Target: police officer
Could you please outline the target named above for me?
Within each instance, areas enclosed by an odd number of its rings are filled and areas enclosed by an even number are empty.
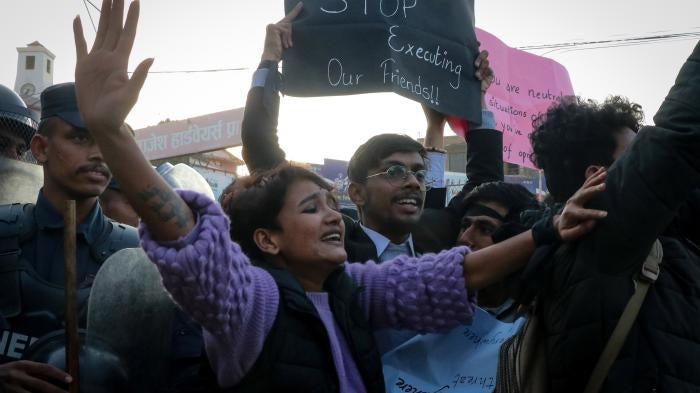
[[[30,148],[34,157],[43,168],[44,180],[35,204],[16,204],[0,206],[0,334],[0,388],[10,392],[65,392],[55,385],[69,381],[69,376],[63,371],[48,365],[19,360],[30,345],[50,332],[62,329],[64,302],[63,220],[61,212],[65,200],[76,200],[77,236],[77,268],[79,324],[84,328],[88,297],[92,280],[103,261],[121,248],[138,247],[138,235],[134,228],[112,222],[104,216],[98,202],[98,197],[109,183],[111,176],[100,151],[84,124],[78,111],[73,82],[48,87],[41,95],[42,109],[41,120],[37,134],[31,139]]]
[[[37,123],[33,118],[32,113],[27,107],[23,101],[15,92],[0,84],[0,156],[13,159],[20,159],[28,150],[29,142],[37,129]]]

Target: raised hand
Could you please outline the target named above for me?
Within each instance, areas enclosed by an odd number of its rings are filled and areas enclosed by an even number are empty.
[[[299,2],[285,17],[275,24],[270,24],[267,26],[264,50],[261,60],[269,60],[277,62],[281,60],[283,50],[293,46],[292,37],[292,22],[299,14],[303,7],[303,3]]]
[[[422,109],[426,119],[427,124],[427,128],[429,131],[434,129],[442,132],[444,128],[446,122],[447,116],[428,106],[421,104]]]
[[[595,174],[587,179],[579,190],[567,201],[566,205],[561,214],[554,219],[554,225],[560,237],[563,241],[570,241],[578,238],[591,231],[594,227],[597,221],[607,216],[607,212],[593,209],[586,209],[584,206],[594,197],[605,191],[605,180],[607,176],[607,172],[604,168],[600,168]]]
[[[124,6],[124,0],[103,0],[98,30],[92,49],[88,52],[80,18],[76,17],[73,23],[77,59],[75,77],[77,99],[80,112],[87,127],[92,133],[117,132],[137,100],[153,60],[148,58],[140,63],[130,79],[127,73],[127,67],[137,28],[139,13],[139,1],[134,0],[129,7],[126,23],[122,26]]]

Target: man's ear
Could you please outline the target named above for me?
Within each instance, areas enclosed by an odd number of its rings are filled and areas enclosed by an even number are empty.
[[[32,137],[30,143],[30,147],[32,154],[39,164],[44,164],[47,160],[48,141],[48,137],[44,135],[36,134]]]
[[[351,200],[358,208],[362,208],[366,201],[366,189],[365,185],[359,184],[354,182],[350,182],[348,189],[348,194]]]
[[[258,248],[264,253],[272,255],[278,255],[280,252],[280,244],[278,236],[270,230],[267,229],[257,228],[253,234],[254,240]]]
[[[585,173],[585,178],[587,179],[594,175],[600,168],[603,168],[603,166],[597,165],[591,165],[587,167]]]

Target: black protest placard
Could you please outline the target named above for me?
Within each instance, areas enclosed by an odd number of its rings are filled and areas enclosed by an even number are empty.
[[[474,77],[474,62],[479,52],[473,25],[473,0],[304,0],[303,10],[293,23],[293,47],[285,51],[283,60],[284,94],[301,97],[345,95],[391,91],[429,106],[443,113],[453,115],[480,123],[480,83]],[[288,14],[299,0],[285,0],[285,8]]]

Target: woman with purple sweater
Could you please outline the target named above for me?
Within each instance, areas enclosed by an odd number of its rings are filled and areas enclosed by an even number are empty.
[[[531,231],[473,254],[464,247],[416,258],[400,257],[380,265],[373,263],[347,263],[343,245],[344,224],[328,185],[316,175],[298,167],[283,167],[260,177],[226,204],[231,222],[218,204],[205,196],[189,191],[173,191],[154,171],[122,123],[135,103],[153,59],[142,62],[129,80],[126,67],[136,31],[139,4],[132,1],[126,22],[122,27],[123,1],[104,0],[94,47],[88,52],[79,18],[74,21],[77,59],[76,88],[80,111],[103,156],[142,220],[140,231],[143,247],[161,272],[164,285],[179,305],[203,326],[207,353],[220,386],[237,391],[380,392],[384,390],[380,361],[371,334],[373,329],[389,327],[436,333],[471,321],[475,301],[468,293],[492,283],[522,267],[535,248]],[[603,213],[580,208],[591,196],[602,191],[603,174],[583,188],[553,225],[561,238],[567,239],[584,234]]]

